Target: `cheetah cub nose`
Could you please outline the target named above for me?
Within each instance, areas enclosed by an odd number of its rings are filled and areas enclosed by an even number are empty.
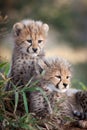
[[[35,52],[37,52],[37,48],[33,48],[31,49]]]
[[[65,84],[64,82],[63,84],[66,89],[67,85],[66,82]]]

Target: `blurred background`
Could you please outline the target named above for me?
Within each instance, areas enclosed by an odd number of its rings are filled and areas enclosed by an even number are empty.
[[[71,62],[73,69],[73,75],[72,86],[75,87],[81,87],[81,83],[87,86],[87,0],[17,0],[19,1],[13,0],[0,0],[0,60],[5,60],[9,62],[10,62],[12,54],[13,43],[12,34],[12,27],[14,23],[20,21],[20,20],[30,18],[28,19],[40,20],[48,24],[50,28],[46,46],[46,54],[48,57],[53,56],[59,56],[63,57],[67,59]]]

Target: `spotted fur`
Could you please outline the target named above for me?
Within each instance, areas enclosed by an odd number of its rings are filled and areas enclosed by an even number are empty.
[[[66,96],[65,101],[62,105],[63,109],[61,112],[70,117],[74,119],[83,120],[87,120],[87,91],[78,90],[74,89],[68,89],[66,95],[65,93]]]
[[[49,115],[53,113],[53,111],[56,99],[56,94],[59,93],[65,92],[69,87],[70,83],[71,75],[71,66],[67,61],[63,59],[58,57],[59,58],[50,59],[46,59],[45,62],[45,66],[43,66],[42,76],[41,74],[41,76],[37,78],[38,80],[38,82],[36,86],[42,88],[43,92],[44,92],[46,97],[47,97],[49,102],[47,102],[44,96],[41,92],[38,91],[34,92],[30,92],[29,95],[29,106],[30,112],[32,112],[36,114],[37,115],[42,117],[43,116]],[[36,81],[36,79],[34,80]]]
[[[14,47],[13,51],[12,60],[9,76],[7,76],[11,78],[10,83],[9,81],[6,87],[6,90],[9,90],[12,86],[11,81],[14,85],[19,86],[24,86],[31,78],[33,76],[37,75],[38,72],[39,74],[38,63],[38,62],[42,62],[40,63],[44,64],[44,46],[46,41],[47,35],[49,29],[48,25],[43,23],[40,21],[26,20],[24,20],[18,23],[14,24],[13,29]]]

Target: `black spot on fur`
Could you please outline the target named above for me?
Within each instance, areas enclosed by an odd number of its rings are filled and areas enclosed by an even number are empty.
[[[20,72],[20,74],[23,74],[23,72]]]
[[[23,63],[26,64],[25,60]]]
[[[18,60],[18,62],[21,62],[21,60]]]

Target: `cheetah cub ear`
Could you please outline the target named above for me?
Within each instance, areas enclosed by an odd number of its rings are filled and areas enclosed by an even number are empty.
[[[21,23],[17,23],[13,25],[13,32],[15,36],[19,36],[19,35],[21,31],[24,27],[25,26]]]
[[[43,24],[43,28],[46,33],[48,32],[49,28],[48,24]]]

